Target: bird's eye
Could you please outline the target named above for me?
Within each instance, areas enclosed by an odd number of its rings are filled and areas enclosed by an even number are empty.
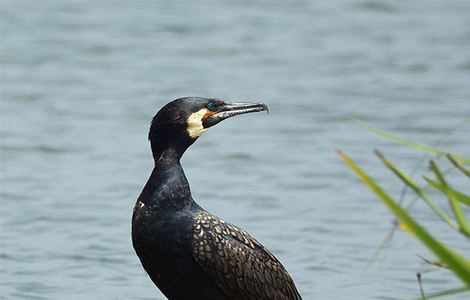
[[[208,102],[207,109],[208,109],[213,112],[217,110],[217,105],[215,103],[211,102],[209,104]]]

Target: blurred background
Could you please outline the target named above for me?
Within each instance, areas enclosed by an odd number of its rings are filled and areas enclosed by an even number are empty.
[[[147,140],[148,125],[155,112],[168,101],[183,96],[217,97],[234,101],[264,101],[272,113],[243,116],[215,126],[188,151],[182,161],[196,201],[207,210],[246,229],[274,253],[291,273],[304,299],[409,299],[420,295],[415,273],[431,269],[416,256],[434,257],[407,233],[397,232],[391,244],[368,269],[367,263],[392,226],[392,216],[337,158],[332,146],[341,147],[397,197],[403,187],[371,153],[377,147],[408,172],[423,154],[380,139],[351,121],[357,117],[378,127],[429,145],[444,137],[438,146],[461,155],[469,155],[468,124],[448,135],[454,126],[470,115],[470,2],[466,0],[430,1],[379,1],[357,0],[325,1],[71,1],[1,0],[1,122],[0,295],[2,299],[164,299],[143,270],[131,246],[130,221],[133,206],[154,165]],[[441,238],[467,255],[470,251],[463,239],[453,235],[425,205],[417,205],[414,211]],[[428,292],[461,286],[447,271],[434,271],[423,274],[423,289]],[[468,183],[457,178],[452,183],[468,192]],[[469,294],[448,297],[462,300]],[[408,192],[406,202],[414,197]]]

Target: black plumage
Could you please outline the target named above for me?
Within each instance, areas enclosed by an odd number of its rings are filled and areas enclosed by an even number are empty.
[[[245,231],[209,213],[199,206],[192,198],[189,185],[179,161],[185,151],[206,129],[231,116],[252,112],[267,110],[265,104],[251,103],[228,103],[215,99],[189,97],[175,100],[166,105],[157,113],[152,122],[149,134],[155,166],[149,179],[135,205],[132,223],[132,234],[133,244],[144,268],[163,294],[170,299],[302,299],[293,281],[281,263],[265,248]]]

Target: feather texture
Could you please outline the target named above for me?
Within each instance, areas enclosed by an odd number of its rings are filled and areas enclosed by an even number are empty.
[[[207,212],[203,211],[196,216],[194,226],[194,232],[192,244],[194,257],[196,261],[202,268],[231,299],[273,299],[300,300],[301,298],[291,277],[279,261],[262,245],[245,231]]]

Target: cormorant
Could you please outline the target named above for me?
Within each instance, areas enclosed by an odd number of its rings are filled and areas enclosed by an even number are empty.
[[[188,182],[179,160],[187,148],[210,127],[230,117],[252,112],[268,111],[268,107],[261,103],[229,103],[221,100],[195,97],[178,98],[164,106],[153,118],[149,132],[149,137],[155,165],[149,179],[135,204],[132,221],[132,234],[133,246],[144,268],[152,280],[167,298],[172,300],[189,299],[219,300],[228,299],[279,299],[300,300],[301,298],[291,277],[276,257],[244,230],[209,213],[202,208],[193,200]]]

